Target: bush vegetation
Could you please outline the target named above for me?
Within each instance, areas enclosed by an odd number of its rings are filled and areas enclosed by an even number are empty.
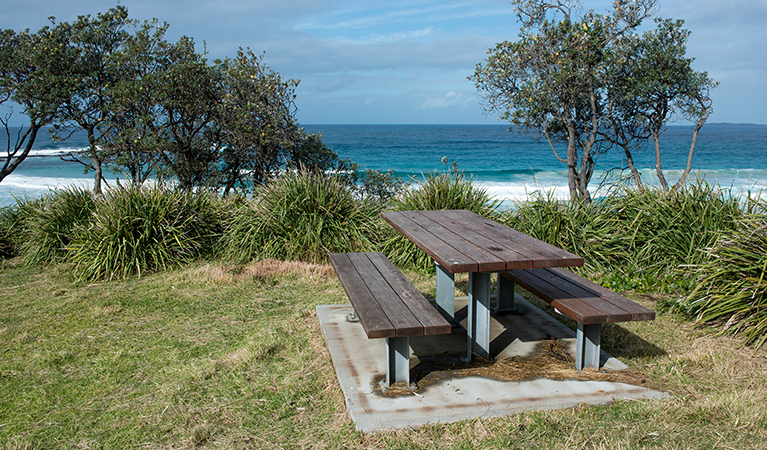
[[[77,226],[86,229],[92,218],[92,213],[96,204],[94,197],[91,191],[77,187],[71,187],[54,192],[46,196],[39,202],[30,203],[25,223],[27,229],[26,238],[21,245],[24,260],[29,263],[49,264],[64,259],[67,255],[67,248],[72,240]]]
[[[542,195],[499,212],[498,204],[453,165],[444,171],[425,172],[420,182],[407,187],[384,180],[385,188],[398,195],[361,196],[358,187],[338,178],[308,171],[291,172],[260,187],[252,199],[222,199],[207,191],[185,192],[168,187],[116,188],[97,198],[80,189],[61,190],[37,200],[19,200],[16,205],[0,209],[0,250],[5,257],[19,255],[26,264],[68,263],[76,277],[86,280],[122,278],[171,268],[195,260],[216,258],[240,264],[270,258],[324,264],[329,252],[382,251],[401,268],[419,271],[434,270],[431,258],[379,219],[381,209],[468,209],[580,255],[588,262],[581,273],[614,290],[670,295],[664,305],[726,332],[740,333],[750,343],[761,345],[767,340],[767,302],[765,274],[767,270],[767,203],[759,198],[742,201],[723,189],[702,183],[666,193],[658,189],[616,188],[612,193],[589,204],[566,202]]]
[[[744,207],[730,192],[708,184],[700,183],[666,193],[659,189],[648,188],[641,190],[619,187],[605,197],[595,200],[590,206],[577,202],[562,202],[543,196],[521,203],[501,218],[507,225],[540,239],[583,256],[589,265],[583,270],[603,284],[616,290],[636,290],[669,293],[688,291],[694,287],[690,272],[692,267],[701,264],[706,257],[705,249],[713,245],[721,234],[736,228],[746,213]]]
[[[377,218],[379,211],[378,204],[367,200],[356,200],[351,189],[339,179],[311,172],[299,172],[288,174],[262,187],[250,204],[238,210],[225,238],[226,255],[239,262],[246,262],[255,258],[262,259],[271,258],[312,262],[327,262],[327,253],[365,251],[375,248],[379,225]]]

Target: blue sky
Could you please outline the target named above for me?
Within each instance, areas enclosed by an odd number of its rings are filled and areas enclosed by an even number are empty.
[[[512,6],[505,0],[440,1],[426,0],[387,1],[267,0],[122,0],[133,19],[157,19],[170,23],[169,40],[185,34],[194,38],[200,51],[204,43],[211,59],[233,56],[239,46],[266,53],[266,63],[285,77],[301,79],[297,93],[298,119],[302,124],[499,124],[495,116],[485,116],[472,83],[466,79],[496,41],[516,39],[518,30]],[[660,0],[659,17],[682,18],[692,32],[687,54],[696,58],[694,65],[722,83],[713,93],[714,111],[709,122],[752,123],[767,124],[767,48],[767,0],[740,0],[731,3],[720,0]],[[101,12],[117,4],[113,1],[55,0],[30,0],[3,5],[0,27],[36,30],[47,24],[48,15],[62,21],[73,21],[77,15]],[[603,13],[609,1],[584,1],[585,6]]]

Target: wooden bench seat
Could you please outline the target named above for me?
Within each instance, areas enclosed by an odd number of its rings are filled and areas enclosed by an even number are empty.
[[[600,368],[600,327],[602,323],[653,320],[655,319],[655,312],[563,268],[550,268],[546,269],[523,269],[501,272],[502,276],[518,284],[533,294],[550,304],[560,312],[578,322],[576,356],[576,369],[580,370],[584,367]]]
[[[410,384],[409,371],[409,337],[416,336],[447,334],[451,333],[451,326],[429,302],[382,253],[330,253],[330,260],[364,330],[369,338],[386,338],[386,386],[396,383]]]

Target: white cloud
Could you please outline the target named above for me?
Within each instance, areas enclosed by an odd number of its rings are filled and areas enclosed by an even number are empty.
[[[424,101],[421,107],[423,109],[458,107],[466,108],[469,102],[474,101],[474,99],[468,96],[450,90],[445,96],[437,98],[431,98]]]

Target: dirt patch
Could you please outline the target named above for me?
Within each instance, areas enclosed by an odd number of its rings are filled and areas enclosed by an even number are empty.
[[[596,381],[618,382],[651,388],[649,380],[643,372],[633,369],[617,371],[586,369],[579,371],[575,369],[574,361],[567,352],[565,342],[556,339],[552,339],[544,342],[536,353],[530,356],[510,358],[491,362],[474,355],[471,364],[465,364],[458,358],[437,357],[421,359],[417,365],[411,369],[411,377],[417,389],[405,386],[393,386],[384,393],[377,388],[378,392],[387,397],[417,394],[430,386],[455,378],[474,376],[485,377],[501,381],[514,381],[541,378],[557,380]]]

